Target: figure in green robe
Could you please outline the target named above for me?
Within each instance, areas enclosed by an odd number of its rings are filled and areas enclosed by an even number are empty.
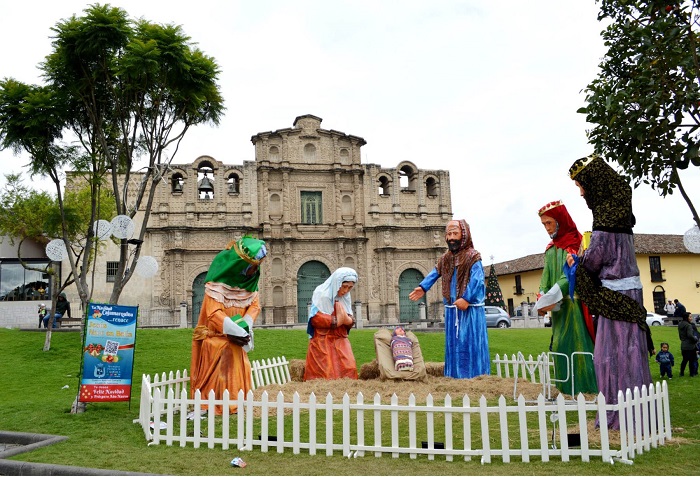
[[[572,395],[580,393],[598,393],[592,356],[594,345],[594,331],[592,319],[586,308],[575,294],[571,295],[568,279],[564,271],[564,266],[568,253],[577,254],[581,243],[582,237],[562,201],[555,201],[547,204],[539,210],[540,219],[551,239],[545,251],[544,265],[536,307],[540,315],[551,312],[552,334],[551,351],[568,356],[568,367],[567,358],[554,354],[556,386],[562,393]],[[591,354],[577,354],[582,352]]]

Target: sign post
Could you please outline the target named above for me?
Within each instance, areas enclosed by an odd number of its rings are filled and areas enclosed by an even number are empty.
[[[86,321],[86,329],[83,347],[83,362],[79,398],[80,402],[130,401],[132,384],[133,364],[138,306],[129,306],[89,303]]]

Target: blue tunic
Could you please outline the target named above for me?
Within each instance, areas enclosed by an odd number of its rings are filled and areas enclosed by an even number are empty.
[[[469,306],[466,311],[458,310],[453,304],[457,298],[457,268],[455,268],[451,281],[450,292],[450,301],[443,299],[445,306],[445,360],[444,375],[453,378],[471,378],[481,375],[490,374],[490,360],[485,313],[483,308],[485,296],[485,277],[481,261],[477,261],[471,268],[470,279],[462,298],[468,302]],[[440,276],[436,267],[425,278],[419,285],[426,291],[430,289]]]

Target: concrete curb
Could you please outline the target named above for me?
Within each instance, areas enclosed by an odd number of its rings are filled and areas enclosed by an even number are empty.
[[[68,437],[33,433],[28,433],[0,431],[0,443],[13,445],[14,447],[6,448],[0,452],[0,459],[13,456],[22,453],[31,451],[38,448],[54,444],[68,439]]]
[[[124,471],[90,468],[52,464],[47,464],[0,459],[0,475],[30,476],[47,476],[100,475],[112,475],[116,476],[127,475],[159,475],[157,474],[137,473]]]
[[[17,446],[0,451],[0,475],[40,475],[44,476],[65,475],[157,475],[159,474],[138,473],[125,471],[91,468],[53,464],[26,462],[6,459],[6,458],[60,442],[68,439],[68,437],[43,434],[0,431],[0,443],[13,445]]]

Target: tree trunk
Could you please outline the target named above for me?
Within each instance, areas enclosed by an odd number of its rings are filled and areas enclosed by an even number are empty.
[[[45,352],[50,350],[53,323],[55,318],[54,317],[50,317],[48,323],[48,327],[46,331],[44,347],[43,346],[43,351]]]
[[[53,324],[55,320],[56,305],[58,294],[58,278],[54,272],[50,273],[51,287],[51,298],[52,302],[48,312],[49,314],[49,319],[47,325],[45,341],[43,351],[49,351],[50,349],[52,333]]]
[[[78,390],[75,399],[71,407],[71,414],[77,414],[85,412],[86,404],[82,402],[79,402],[80,387],[79,385]]]
[[[691,211],[693,220],[700,229],[700,219],[696,210],[692,202],[686,192],[681,182],[680,177],[677,170],[674,165],[673,169],[678,187],[681,194],[688,205]]]

